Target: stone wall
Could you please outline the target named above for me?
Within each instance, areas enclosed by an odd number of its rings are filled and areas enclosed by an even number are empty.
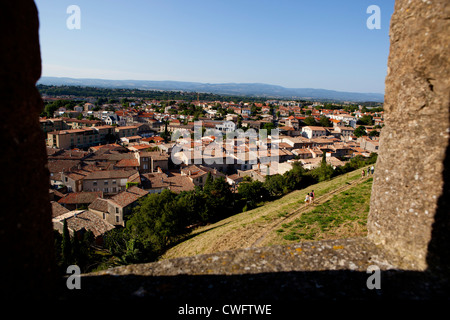
[[[51,210],[49,200],[49,173],[46,167],[47,159],[44,136],[40,128],[39,117],[43,104],[35,85],[41,74],[41,62],[38,30],[39,26],[37,11],[33,0],[2,2],[0,13],[0,41],[1,45],[0,56],[0,106],[1,110],[0,133],[1,149],[0,164],[2,181],[0,185],[0,202],[2,206],[0,217],[0,240],[1,250],[0,279],[2,294],[5,289],[9,297],[42,296],[49,293],[48,289],[53,283],[53,237],[51,221]]]
[[[391,19],[390,38],[391,45],[388,61],[388,72],[385,83],[385,125],[380,136],[380,150],[373,187],[368,225],[368,238],[401,258],[401,266],[410,269],[425,270],[428,266],[428,245],[436,228],[448,226],[449,205],[448,180],[449,175],[444,175],[445,166],[444,161],[449,148],[450,108],[450,5],[448,0],[426,1],[418,1],[396,0],[395,11]],[[436,217],[441,217],[439,225],[432,227]],[[446,239],[441,239],[442,249],[448,251],[442,243]]]

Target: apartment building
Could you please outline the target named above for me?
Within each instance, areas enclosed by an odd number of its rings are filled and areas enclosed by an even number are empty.
[[[102,191],[105,195],[110,194],[116,194],[122,191],[126,190],[126,186],[128,182],[139,182],[139,175],[138,171],[134,170],[102,170],[100,171],[94,171],[89,173],[82,179],[83,191]]]
[[[114,130],[113,132],[114,127],[110,126],[99,126],[97,127],[88,127],[76,129],[53,131],[47,133],[47,144],[48,146],[60,149],[87,148],[93,146],[107,143],[109,137],[113,136]]]

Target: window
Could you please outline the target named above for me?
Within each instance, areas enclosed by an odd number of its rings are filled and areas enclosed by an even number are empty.
[[[118,223],[120,220],[120,218],[117,214],[116,216],[116,222]]]
[[[108,185],[108,180],[104,180],[104,185]]]
[[[116,180],[113,180],[112,183],[114,185],[116,185]]]
[[[93,186],[97,186],[97,181],[93,181]]]
[[[119,208],[116,207],[115,209],[116,213],[119,213]]]

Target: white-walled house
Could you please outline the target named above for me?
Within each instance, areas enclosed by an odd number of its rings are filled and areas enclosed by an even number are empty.
[[[304,126],[306,127],[302,127],[302,136],[307,137],[305,138],[311,139],[327,135],[327,132],[325,128],[317,126]]]
[[[218,130],[224,133],[232,132],[235,131],[236,127],[236,125],[234,122],[230,121],[223,121],[223,122],[216,124],[215,127]]]

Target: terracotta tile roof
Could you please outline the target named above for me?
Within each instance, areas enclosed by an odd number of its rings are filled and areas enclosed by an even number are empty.
[[[121,127],[115,127],[115,130],[118,131],[129,129],[136,129],[139,127],[135,126],[125,126]]]
[[[91,192],[82,191],[84,192],[75,192],[67,194],[67,195],[59,200],[58,199],[58,203],[63,204],[83,204],[92,203],[95,199],[104,197],[103,196],[103,192],[99,191]]]
[[[285,131],[295,131],[295,129],[291,126],[282,126],[284,127],[280,127],[279,129]]]
[[[57,202],[55,201],[51,201],[52,213],[52,218],[54,218],[61,215],[66,213],[70,211],[71,210],[69,210]]]
[[[114,229],[114,226],[105,221],[99,217],[94,213],[87,210],[78,210],[74,211],[71,211],[54,218],[52,220],[53,223],[64,223],[64,219],[66,219],[68,228],[74,231],[78,231],[84,229],[92,231],[95,237],[99,236],[110,230]]]
[[[50,173],[60,173],[64,171],[69,171],[75,169],[82,162],[79,160],[55,160],[49,159],[48,162],[48,168]]]
[[[322,127],[318,126],[306,126],[303,128],[308,128],[315,131],[326,131],[326,129]]]
[[[89,153],[85,151],[78,150],[72,149],[74,150],[64,150],[48,148],[47,149],[48,160],[81,160],[85,158]],[[58,150],[56,151],[54,153],[54,150]]]
[[[154,151],[150,151],[148,152],[141,152],[139,153],[140,157],[150,157],[154,160],[168,160],[170,156],[170,155],[164,152]]]
[[[98,198],[97,197],[88,207],[88,209],[103,212],[108,212],[108,203],[106,199]]]
[[[139,161],[136,159],[123,159],[114,165],[119,168],[134,167],[139,167]]]
[[[122,207],[125,207],[134,202],[138,200],[142,197],[148,194],[148,191],[146,191],[135,186],[132,187],[127,189],[127,190],[120,193],[112,197],[109,201],[112,201],[118,205]]]
[[[162,137],[158,136],[152,136],[154,137],[150,137],[142,139],[142,141],[152,141],[152,140],[156,142],[160,141],[164,141],[164,139]]]
[[[148,144],[140,144],[136,145],[133,145],[127,148],[130,150],[137,150],[135,151],[144,150],[150,148],[150,145]]]
[[[150,185],[147,187],[150,189],[169,189],[174,192],[177,193],[184,191],[194,190],[195,186],[191,179],[187,176],[182,176],[181,174],[172,172],[168,174],[162,173],[153,173],[143,174],[143,177],[147,180]]]

